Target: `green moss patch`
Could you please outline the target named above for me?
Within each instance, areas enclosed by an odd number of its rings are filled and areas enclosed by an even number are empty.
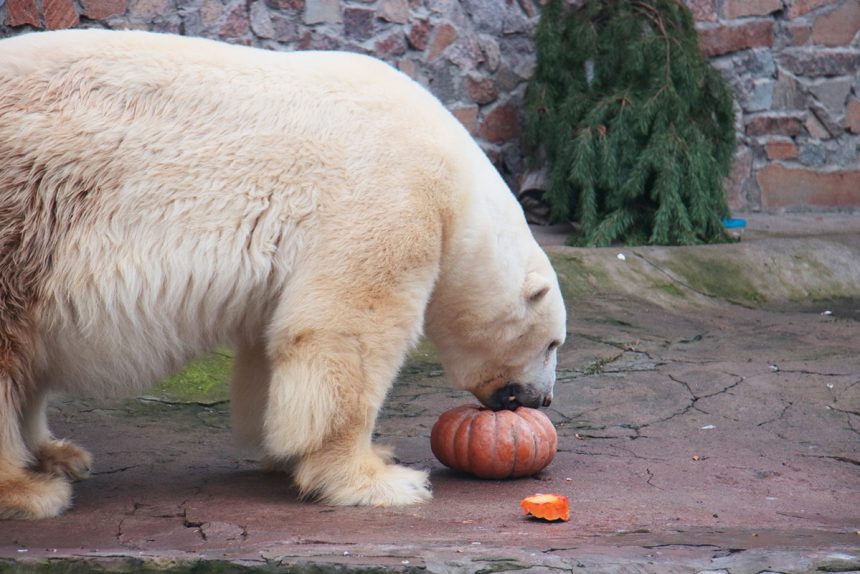
[[[666,294],[671,296],[676,297],[682,298],[686,296],[685,292],[675,283],[658,281],[654,281],[651,283],[651,287],[656,290],[661,291]]]
[[[233,363],[233,355],[225,351],[218,351],[190,363],[186,367],[183,371],[165,380],[155,387],[151,394],[163,399],[179,402],[195,402],[212,403],[228,400],[230,375]]]
[[[765,295],[760,292],[748,276],[744,266],[727,259],[711,259],[699,258],[689,253],[677,253],[670,259],[663,264],[682,279],[685,284],[698,292],[742,305],[760,305],[766,301]]]
[[[565,298],[578,297],[611,290],[612,284],[611,278],[605,270],[596,266],[590,266],[580,257],[572,253],[560,253],[556,252],[548,254],[557,274],[561,290]]]

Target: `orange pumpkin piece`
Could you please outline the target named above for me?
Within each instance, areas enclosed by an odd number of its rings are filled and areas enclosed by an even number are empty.
[[[547,466],[553,459],[557,449],[557,432],[548,417],[536,409],[520,407],[513,411],[506,410],[494,411],[475,405],[465,405],[447,411],[440,416],[431,430],[431,450],[440,462],[451,468],[469,473],[481,478],[492,479],[518,478],[535,474]]]
[[[537,494],[523,499],[520,504],[526,515],[530,514],[535,517],[549,521],[561,520],[564,521],[569,521],[569,505],[567,496],[555,494]]]

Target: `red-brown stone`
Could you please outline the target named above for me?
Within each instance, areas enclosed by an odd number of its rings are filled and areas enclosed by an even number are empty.
[[[64,29],[72,27],[78,24],[79,18],[73,2],[73,0],[43,0],[43,7],[45,22],[45,27],[50,30]]]
[[[775,135],[796,136],[802,134],[803,123],[800,117],[793,115],[780,115],[762,114],[751,117],[747,122],[745,128],[746,133],[751,136]]]
[[[519,135],[520,131],[518,113],[517,107],[509,103],[505,103],[497,106],[486,115],[480,127],[480,134],[482,138],[491,143],[500,143],[511,140]]]
[[[466,106],[459,106],[451,109],[452,114],[460,121],[473,136],[477,134],[478,130],[478,105],[468,105]]]
[[[409,16],[409,6],[406,0],[382,0],[378,8],[378,17],[383,20],[390,22],[401,24],[405,24]]]
[[[407,34],[407,39],[410,45],[417,50],[422,51],[427,47],[430,30],[430,24],[428,19],[418,19],[413,22],[410,27]]]
[[[279,9],[300,10],[304,8],[305,4],[305,0],[266,0],[266,3],[273,8]]]
[[[313,50],[337,50],[342,49],[342,43],[340,37],[335,37],[320,33],[305,31],[301,36],[297,44],[297,49],[302,50],[310,49]]]
[[[833,1],[834,0],[789,0],[787,12],[789,18],[796,18],[805,14],[817,8]]]
[[[801,168],[789,168],[779,164],[771,164],[758,171],[757,178],[762,192],[762,208],[767,209],[778,209],[794,207],[860,208],[860,171],[856,170],[830,171],[824,172]]]
[[[841,46],[848,46],[860,30],[860,1],[850,0],[835,10],[816,19],[812,28],[812,35],[813,43],[834,47]]]
[[[852,133],[860,134],[860,99],[854,98],[848,102],[845,117],[845,129]]]
[[[456,40],[458,35],[455,27],[448,23],[438,26],[435,30],[427,58],[428,61],[433,61],[448,47]]]
[[[724,0],[723,7],[723,16],[728,19],[733,19],[752,16],[764,16],[783,9],[783,5],[782,0]]]
[[[685,3],[692,13],[696,21],[705,22],[717,22],[717,17],[714,0],[685,0]]]
[[[375,11],[371,9],[352,7],[346,7],[343,12],[343,21],[344,33],[347,38],[355,40],[363,41],[372,37],[374,33],[374,23]]]
[[[486,104],[495,101],[498,97],[498,90],[492,77],[484,77],[472,75],[467,75],[465,83],[467,91],[471,100],[477,104]]]
[[[15,27],[18,26],[29,25],[37,28],[40,27],[40,22],[37,5],[35,0],[7,0],[6,5],[6,16],[5,21],[6,25]]]
[[[785,50],[782,54],[778,55],[779,63],[783,68],[798,76],[814,77],[848,75],[856,73],[860,68],[860,53],[854,50],[842,49],[820,50],[794,49],[792,50]]]
[[[772,160],[790,160],[798,158],[798,148],[792,139],[771,139],[766,144],[766,149],[767,157]]]
[[[803,46],[809,41],[812,35],[812,27],[810,24],[803,22],[792,22],[787,24],[784,28],[786,32],[791,46]]]
[[[220,36],[232,39],[237,39],[244,36],[250,32],[250,24],[248,10],[246,4],[242,3],[238,3],[230,7],[224,22],[219,31]]]
[[[83,14],[87,17],[94,20],[98,20],[117,15],[121,15],[125,13],[127,5],[126,0],[82,0]]]
[[[721,25],[699,29],[700,48],[705,57],[710,57],[756,47],[769,47],[773,45],[774,35],[774,22],[771,18],[766,20],[756,20],[739,24]]]
[[[137,22],[150,21],[160,16],[167,14],[169,10],[173,9],[174,4],[166,0],[135,0],[129,5],[128,14],[130,18]],[[205,3],[201,8],[201,13],[205,5],[209,3]],[[141,26],[141,29],[147,29],[147,26]]]
[[[406,59],[401,59],[397,64],[398,69],[405,74],[411,78],[415,80],[418,76],[418,69],[417,65],[414,61]]]
[[[399,29],[375,42],[374,47],[374,54],[384,59],[388,59],[405,54],[408,48],[403,34]]]

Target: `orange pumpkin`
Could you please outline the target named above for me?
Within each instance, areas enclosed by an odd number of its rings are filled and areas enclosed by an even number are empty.
[[[448,467],[469,473],[481,478],[494,479],[516,478],[533,475],[543,469],[552,461],[557,449],[557,434],[554,427],[546,415],[535,409],[520,407],[513,411],[508,410],[494,411],[475,405],[465,405],[447,411],[438,418],[431,431],[431,450],[438,460]]]

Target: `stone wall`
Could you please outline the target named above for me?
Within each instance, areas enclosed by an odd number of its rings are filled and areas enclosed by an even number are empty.
[[[374,54],[388,61],[429,87],[473,134],[515,189],[525,169],[520,147],[522,95],[534,65],[533,33],[540,13],[536,0],[0,0],[0,37],[31,30],[76,27],[132,28],[180,33],[279,50],[340,49]],[[860,0],[685,0],[697,17],[703,51],[727,77],[737,93],[740,151],[726,191],[733,210],[754,210],[860,208],[860,37]]]
[[[738,105],[738,129],[741,145],[727,190],[730,204],[735,209],[775,211],[786,209],[851,209],[860,208],[860,43],[860,0],[687,0],[698,21],[701,49],[733,85]]]
[[[513,187],[523,168],[519,140],[521,125],[520,102],[535,62],[531,36],[539,14],[532,0],[4,0],[0,0],[0,37],[36,28],[97,27],[146,29],[215,38],[230,42],[279,50],[338,49],[374,54],[393,64],[430,88],[480,142]]]

